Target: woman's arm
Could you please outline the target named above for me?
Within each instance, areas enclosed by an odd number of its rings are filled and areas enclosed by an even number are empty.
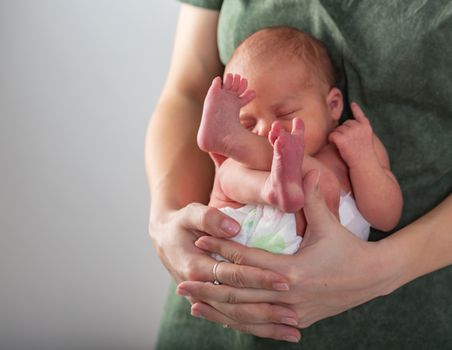
[[[452,264],[452,195],[449,195],[444,201],[428,213],[414,222],[383,240],[379,241],[382,251],[387,252],[389,264],[394,264],[397,273],[392,276],[393,279],[384,292],[388,294],[403,285],[419,277]]]
[[[234,328],[263,337],[273,337],[278,328],[269,322],[251,323],[241,314],[252,314],[254,310],[273,303],[284,303],[290,305],[298,314],[298,328],[306,327],[319,320],[342,312],[379,296],[387,295],[396,289],[414,279],[430,272],[452,264],[452,196],[447,197],[444,201],[430,212],[391,236],[378,242],[369,242],[361,241],[340,225],[332,214],[328,211],[323,199],[315,184],[315,174],[309,173],[305,180],[305,213],[308,224],[308,228],[299,252],[292,256],[279,256],[210,237],[202,237],[196,242],[197,246],[211,252],[215,252],[235,262],[263,268],[270,268],[274,271],[286,274],[290,281],[290,292],[280,293],[246,288],[238,289],[221,285],[214,288],[195,282],[183,282],[177,289],[202,301],[193,305],[194,313],[216,322],[229,324]],[[235,304],[232,308],[229,304],[232,300]]]
[[[216,43],[216,30],[218,18],[218,12],[198,8],[182,4],[179,16],[171,65],[165,85],[149,125],[145,148],[145,160],[150,189],[152,194],[152,206],[151,215],[155,216],[169,208],[178,209],[193,201],[202,202],[207,202],[213,178],[213,166],[208,156],[196,146],[196,137],[202,110],[202,103],[210,82],[214,76],[221,74],[223,68],[219,59]]]
[[[151,195],[151,203],[149,232],[161,260],[176,281],[192,280],[213,281],[212,268],[215,262],[210,256],[195,246],[194,242],[200,235],[205,233],[219,237],[233,236],[240,229],[238,224],[216,209],[190,202],[207,203],[212,184],[213,167],[208,155],[198,149],[196,142],[196,135],[199,124],[204,96],[213,77],[222,73],[223,67],[218,56],[216,39],[218,12],[187,5],[181,5],[171,66],[166,83],[150,123],[145,142],[145,162]],[[245,266],[238,266],[227,269],[224,281],[236,286],[252,286],[262,288],[279,289],[278,283],[285,285],[287,279],[273,272]],[[290,309],[285,313],[294,314]]]

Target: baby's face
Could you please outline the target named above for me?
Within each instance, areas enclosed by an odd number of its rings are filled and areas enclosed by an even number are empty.
[[[311,155],[315,154],[327,143],[328,135],[337,124],[337,117],[333,117],[327,100],[328,90],[318,78],[312,77],[298,61],[287,59],[283,61],[275,59],[270,62],[255,64],[246,64],[241,67],[237,64],[227,67],[227,72],[240,74],[248,80],[248,87],[256,91],[256,98],[240,110],[240,123],[252,132],[262,136],[267,137],[273,122],[278,120],[286,131],[291,132],[292,119],[296,117],[303,119],[305,127],[305,153]]]

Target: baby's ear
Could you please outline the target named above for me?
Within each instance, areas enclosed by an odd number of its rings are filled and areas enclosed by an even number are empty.
[[[343,97],[341,91],[337,88],[333,87],[330,91],[327,96],[327,103],[332,119],[336,121],[340,119],[343,109]]]

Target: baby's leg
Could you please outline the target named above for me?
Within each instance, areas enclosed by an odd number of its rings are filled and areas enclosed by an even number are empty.
[[[245,203],[265,204],[274,206],[285,212],[295,212],[301,209],[304,203],[304,194],[302,188],[302,167],[304,156],[304,135],[303,124],[300,119],[294,118],[291,134],[281,129],[280,123],[275,122],[269,135],[269,139],[273,146],[273,160],[270,172],[251,169],[243,166],[231,158],[224,162],[218,170],[218,177],[219,185],[225,196],[236,202]]]
[[[254,134],[244,128],[239,121],[239,117],[240,109],[248,103],[256,96],[253,90],[247,90],[247,81],[239,75],[227,74],[222,85],[220,76],[214,79],[205,99],[201,122],[197,137],[198,144],[201,149],[211,154],[214,160],[219,159],[215,154],[232,158],[246,166],[254,169],[265,170],[270,169],[271,159],[271,147],[265,138]]]
[[[294,118],[292,124],[292,131],[289,133],[282,129],[278,122],[273,123],[269,136],[269,140],[272,145],[274,150],[271,170],[269,175],[262,190],[262,195],[273,205],[285,212],[295,212],[301,209],[304,204],[304,194],[302,186],[302,166],[304,155],[304,135],[303,122],[298,118]]]

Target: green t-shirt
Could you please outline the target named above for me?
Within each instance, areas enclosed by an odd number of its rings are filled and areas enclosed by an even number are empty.
[[[339,84],[347,101],[355,101],[360,104],[389,153],[392,169],[402,188],[404,199],[404,209],[398,228],[403,227],[430,210],[451,193],[452,185],[452,44],[452,2],[448,0],[428,1],[406,0],[392,1],[324,0],[320,1],[304,0],[181,0],[191,4],[221,11],[218,29],[218,43],[221,60],[226,63],[239,43],[252,33],[264,27],[279,25],[292,26],[308,32],[325,43],[341,76]],[[162,322],[158,349],[288,349],[292,348],[319,349],[452,349],[452,268],[449,267],[420,278],[402,287],[388,296],[374,300],[337,316],[321,321],[302,331],[303,339],[299,345],[272,341],[247,335],[189,316],[189,304],[182,298],[170,295]],[[377,240],[387,235],[373,230],[370,239]]]

